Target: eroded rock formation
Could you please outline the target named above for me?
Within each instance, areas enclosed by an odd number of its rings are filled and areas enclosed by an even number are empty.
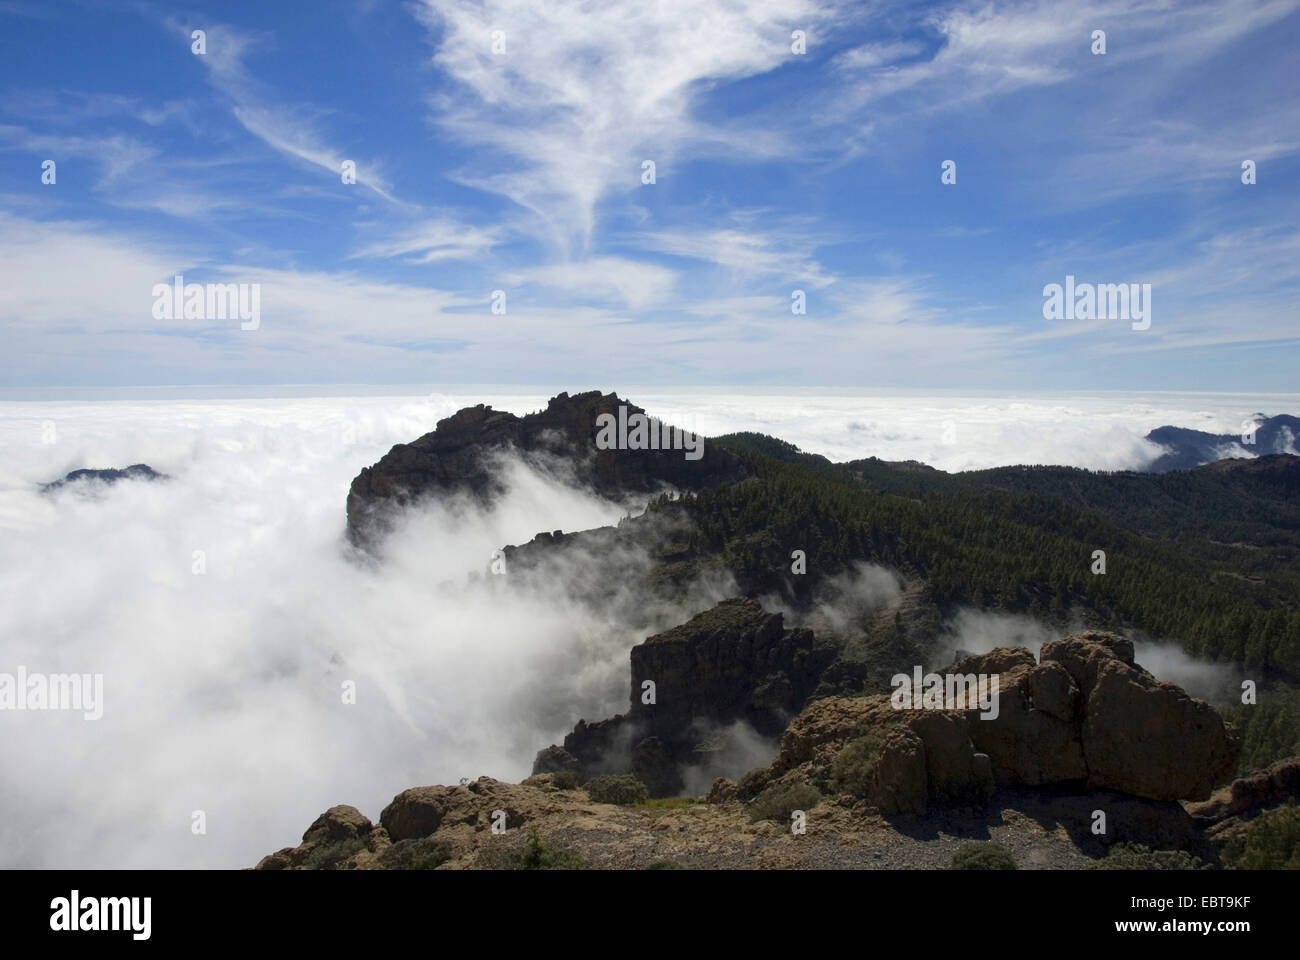
[[[996,717],[984,717],[979,710],[896,710],[887,695],[817,700],[790,723],[770,772],[773,779],[829,782],[835,760],[850,743],[868,736],[880,744],[869,799],[886,812],[925,813],[932,799],[968,799],[991,791],[990,776],[997,784],[1013,786],[1074,785],[1092,790],[1108,789],[1154,801],[1201,800],[1232,775],[1241,743],[1209,704],[1193,699],[1178,687],[1157,680],[1134,662],[1132,642],[1111,633],[1084,633],[1043,644],[1039,662],[1024,648],[1003,648],[956,662],[947,673],[999,676],[999,707]]]

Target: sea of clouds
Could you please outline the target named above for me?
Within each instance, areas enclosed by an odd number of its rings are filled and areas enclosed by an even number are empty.
[[[351,478],[397,443],[413,440],[460,407],[481,402],[521,414],[544,407],[546,392],[213,398],[145,391],[125,400],[0,401],[0,672],[103,673],[105,704],[100,721],[62,712],[0,712],[1,867],[241,867],[296,839],[317,814],[335,803],[351,803],[373,818],[401,788],[486,774],[507,780],[526,776],[536,750],[560,739],[578,718],[601,719],[627,708],[629,648],[657,626],[682,621],[726,594],[726,584],[696,584],[676,608],[652,611],[639,623],[573,602],[564,591],[502,593],[485,578],[470,586],[467,575],[487,568],[492,551],[545,530],[578,530],[615,522],[636,505],[611,503],[511,464],[509,494],[490,512],[452,501],[425,508],[394,540],[383,567],[355,563],[344,544],[345,500]],[[1023,462],[1055,462],[1111,469],[1138,466],[1155,455],[1140,436],[1162,423],[1230,432],[1250,413],[1295,411],[1294,398],[1225,397],[962,398],[627,392],[651,413],[707,434],[757,429],[834,458],[919,459],[949,469]],[[123,467],[141,461],[170,476],[168,481],[41,494],[38,485],[78,468]],[[207,834],[191,832],[192,814],[202,810]],[[970,621],[954,629],[972,636],[990,625]],[[340,688],[356,685],[356,704],[344,704]]]

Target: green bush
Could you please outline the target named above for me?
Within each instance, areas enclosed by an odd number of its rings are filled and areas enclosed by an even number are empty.
[[[754,823],[763,820],[771,820],[787,826],[794,810],[807,810],[816,806],[821,800],[821,793],[809,784],[800,782],[791,784],[772,784],[764,789],[748,806],[749,820]]]
[[[624,805],[632,805],[644,803],[649,799],[648,789],[640,779],[630,773],[621,775],[604,775],[587,782],[585,788],[592,802]]]
[[[401,870],[433,870],[451,858],[452,850],[451,844],[445,839],[430,837],[402,840],[382,851],[379,857],[380,864],[386,869]]]
[[[1224,862],[1236,869],[1280,869],[1293,870],[1300,869],[1300,807],[1293,805],[1285,805],[1261,814],[1251,822],[1247,832],[1244,847],[1238,854],[1225,851]]]
[[[478,848],[475,864],[479,870],[522,870],[524,857],[522,845],[506,845],[503,841],[493,838]]]
[[[987,841],[974,841],[961,844],[954,855],[951,866],[952,870],[1016,870],[1017,866],[1014,857],[1008,849],[998,843]]]
[[[362,850],[366,848],[366,843],[356,836],[330,844],[319,843],[307,856],[303,862],[303,869],[324,870],[338,869],[341,863]]]
[[[830,770],[830,780],[835,790],[861,797],[869,796],[873,787],[876,764],[879,760],[885,737],[885,730],[874,728],[866,734],[851,741],[843,747],[832,762]]]
[[[1198,858],[1184,851],[1178,850],[1153,850],[1144,844],[1121,843],[1112,846],[1105,857],[1090,864],[1087,869],[1102,870],[1188,870],[1203,869],[1206,865]]]
[[[571,790],[576,789],[579,785],[579,781],[578,774],[572,770],[563,770],[552,773],[552,783],[557,789],[564,790]]]
[[[541,840],[537,827],[533,826],[529,828],[527,840],[524,847],[523,870],[572,870],[581,869],[583,865],[582,859],[577,853],[566,848],[554,848],[546,846]]]
[[[687,869],[682,865],[672,860],[660,860],[650,864],[644,869],[651,870],[682,870]]]
[[[492,870],[577,870],[583,868],[583,860],[577,852],[567,848],[549,846],[542,842],[537,826],[530,826],[525,843],[508,846],[492,841],[479,848],[476,865],[481,869]]]

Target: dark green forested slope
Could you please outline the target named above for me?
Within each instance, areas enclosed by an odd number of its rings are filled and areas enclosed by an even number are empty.
[[[893,464],[873,459],[837,465],[769,437],[743,433],[716,440],[751,461],[756,477],[705,490],[682,502],[696,523],[694,550],[722,555],[747,589],[778,589],[798,599],[813,579],[789,576],[791,550],[806,550],[810,573],[830,574],[858,560],[882,563],[926,580],[935,603],[1021,611],[1055,622],[1078,616],[1097,626],[1140,629],[1155,637],[1176,641],[1195,656],[1236,663],[1263,676],[1300,680],[1300,505],[1300,458],[1279,455],[1167,474],[1099,473],[1059,467],[1010,468],[949,475],[918,464]],[[1106,551],[1106,575],[1091,573],[1093,550]]]

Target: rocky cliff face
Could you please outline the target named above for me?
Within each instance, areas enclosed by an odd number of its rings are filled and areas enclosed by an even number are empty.
[[[598,449],[598,419],[603,413],[619,419],[621,407],[626,408],[625,418],[645,411],[613,394],[594,391],[571,396],[566,392],[552,398],[544,411],[520,417],[482,405],[464,409],[438,423],[435,430],[411,443],[395,445],[378,463],[364,469],[352,482],[347,501],[348,534],[354,544],[374,548],[390,528],[394,511],[426,496],[465,493],[486,504],[503,491],[494,457],[513,452],[539,468],[613,498],[632,493],[653,493],[662,489],[697,490],[718,483],[742,479],[749,473],[737,456],[720,447],[705,443],[700,459],[687,459],[684,449]]]
[[[809,697],[838,652],[834,646],[818,645],[810,629],[784,629],[782,615],[767,613],[753,599],[735,598],[721,603],[684,624],[654,636],[631,650],[630,712],[592,725],[581,720],[560,748],[552,745],[537,756],[535,774],[573,768],[585,776],[609,772],[636,772],[655,796],[670,795],[682,786],[676,767],[702,760],[710,734],[719,728],[742,720],[761,735],[776,736]]]

